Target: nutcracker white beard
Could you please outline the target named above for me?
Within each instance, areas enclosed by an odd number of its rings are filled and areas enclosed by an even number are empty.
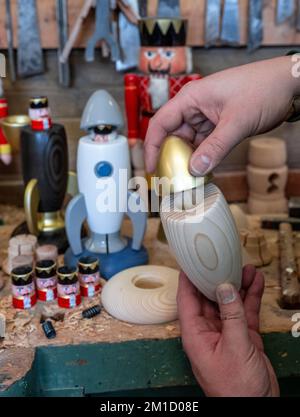
[[[167,76],[150,75],[149,93],[151,97],[152,104],[153,110],[157,110],[165,104],[169,99],[169,77]]]

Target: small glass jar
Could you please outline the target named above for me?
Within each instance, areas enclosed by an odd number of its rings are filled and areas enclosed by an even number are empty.
[[[56,263],[52,260],[41,260],[36,263],[35,272],[36,279],[37,297],[39,301],[46,302],[55,300],[57,297],[57,284]]]
[[[11,273],[12,287],[12,302],[14,308],[23,310],[32,308],[36,304],[37,298],[35,288],[34,277],[33,270],[31,266],[19,266],[21,267],[14,268]]]
[[[58,282],[57,287],[58,301],[58,305],[63,308],[73,308],[80,305],[81,301],[80,288],[78,277],[78,272],[76,267],[72,268],[65,266],[58,268],[57,273]]]
[[[78,266],[81,295],[84,297],[93,297],[97,295],[101,292],[100,276],[99,267],[99,262],[98,258],[91,256],[83,257],[79,258]]]

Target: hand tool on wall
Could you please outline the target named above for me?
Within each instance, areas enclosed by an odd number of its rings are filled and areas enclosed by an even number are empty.
[[[36,5],[36,0],[18,0],[18,73],[19,77],[28,77],[39,74],[44,72],[44,63],[39,30]]]
[[[239,7],[239,0],[225,0],[224,7],[222,22],[221,39],[224,43],[228,44],[235,45],[239,44],[240,40],[240,26],[239,22],[240,18]]]
[[[139,9],[139,13],[142,18],[143,18],[147,17],[148,13],[148,9],[147,11],[148,5],[148,0],[138,0]]]
[[[248,50],[253,51],[258,48],[259,48],[262,42],[263,38],[263,0],[249,0],[248,23]]]
[[[119,34],[120,50],[120,59],[117,60],[116,65],[116,69],[119,71],[123,71],[137,66],[139,58],[140,42],[139,30],[137,24],[139,16],[138,11],[138,4],[137,0],[119,0],[118,4],[121,11],[118,17]]]
[[[205,46],[208,47],[216,44],[220,37],[220,29],[221,7],[221,0],[208,0],[206,1],[205,24]]]
[[[276,20],[276,24],[281,24],[285,22],[293,17],[295,12],[295,1],[293,0],[277,0]]]
[[[96,45],[98,41],[105,40],[110,47],[111,57],[114,62],[119,58],[119,49],[111,28],[111,17],[110,0],[96,0],[96,13],[95,30],[92,36],[89,40],[85,52],[85,58],[88,63],[94,61],[95,49]]]
[[[68,59],[72,49],[77,39],[81,29],[84,20],[87,16],[90,10],[95,4],[95,0],[85,0],[77,18],[74,25],[72,29],[68,40],[60,56],[60,62],[62,63],[66,63]]]
[[[67,42],[68,36],[68,4],[67,0],[56,0],[56,15],[58,30],[58,40],[59,44],[58,49],[58,62],[59,82],[62,86],[67,87],[70,85],[70,69],[69,62],[61,63],[59,58],[63,49]]]
[[[162,17],[167,17],[169,18],[174,17],[178,17],[181,15],[180,10],[180,1],[178,0],[159,0],[157,15],[157,16]]]
[[[300,0],[297,0],[297,6],[296,21],[296,27],[297,31],[300,31]]]
[[[15,65],[15,61],[13,43],[13,29],[11,11],[11,7],[10,0],[6,0],[6,26],[7,42],[8,50],[9,64],[10,78],[11,82],[15,82],[16,78]]]

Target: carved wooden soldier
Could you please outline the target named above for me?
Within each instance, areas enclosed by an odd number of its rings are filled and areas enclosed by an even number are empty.
[[[202,78],[197,74],[190,74],[192,67],[192,58],[191,49],[186,46],[187,21],[179,18],[170,19],[156,18],[148,18],[139,20],[139,26],[141,42],[139,65],[141,74],[129,74],[125,75],[125,101],[128,125],[128,138],[131,149],[132,162],[135,175],[140,174],[144,171],[143,144],[150,119],[154,115],[156,111],[179,92],[182,87],[190,81]]]

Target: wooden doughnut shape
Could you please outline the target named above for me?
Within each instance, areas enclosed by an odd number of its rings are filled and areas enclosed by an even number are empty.
[[[110,315],[121,321],[130,323],[143,325],[150,324],[159,324],[169,322],[177,319],[177,307],[176,298],[178,285],[179,271],[177,270],[162,266],[147,265],[131,268],[118,273],[107,282],[102,290],[101,297],[103,306]]]
[[[204,187],[204,200],[194,207],[179,211],[174,210],[178,205],[178,200],[182,199],[181,193],[165,197],[162,202],[160,214],[167,239],[180,266],[195,286],[209,299],[216,301],[215,289],[221,283],[229,282],[235,285],[238,290],[241,284],[242,268],[242,259],[240,239],[232,214],[222,193],[213,183]],[[185,191],[192,194],[199,189]]]

